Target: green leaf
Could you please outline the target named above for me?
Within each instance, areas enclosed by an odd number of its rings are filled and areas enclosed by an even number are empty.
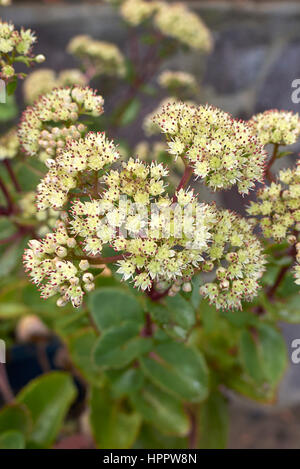
[[[119,371],[121,370],[108,370],[106,373],[110,381],[112,391],[114,398],[119,398],[136,392],[142,388],[144,381],[144,376],[140,369],[134,368],[128,368],[130,369]]]
[[[144,316],[142,308],[137,299],[120,288],[107,287],[96,291],[90,296],[90,307],[92,316],[95,323],[99,330],[102,331],[111,327],[120,325],[125,322],[131,322],[142,325],[144,321]]]
[[[8,94],[6,101],[6,103],[1,103],[0,106],[0,122],[4,122],[9,121],[13,119],[17,116],[18,112],[18,108],[17,108],[14,96],[9,96]]]
[[[203,356],[198,350],[188,347],[184,344],[171,341],[158,344],[151,353],[152,357],[144,357],[140,359],[142,369],[149,378],[155,384],[176,397],[192,402],[200,402],[206,398],[208,393],[208,370]]]
[[[150,424],[145,424],[142,428],[138,438],[133,448],[140,449],[177,449],[188,449],[188,442],[186,437],[182,437],[168,436],[163,434],[159,432],[157,428]]]
[[[259,325],[259,336],[260,352],[262,359],[262,365],[265,376],[272,386],[276,386],[280,380],[286,368],[287,362],[287,355],[286,346],[283,338],[279,331],[270,325],[264,324]]]
[[[29,438],[29,447],[50,447],[54,441],[60,429],[67,412],[76,394],[76,390],[71,377],[67,374],[62,372],[51,372],[33,380],[23,389],[17,397],[17,401],[25,405],[29,410],[31,415],[33,426]]]
[[[9,404],[2,408],[0,412],[0,434],[7,431],[14,430],[26,434],[30,431],[31,423],[30,414],[28,410],[25,405],[19,404]]]
[[[219,391],[213,391],[210,395],[208,399],[201,405],[198,417],[199,434],[198,449],[225,449],[227,444],[228,426],[229,420],[227,402],[223,395]]]
[[[68,342],[68,346],[72,361],[79,370],[85,379],[89,382],[96,386],[102,385],[104,380],[104,375],[95,364],[93,360],[93,349],[95,345],[97,339],[97,335],[95,331],[91,328],[87,329],[78,331],[75,335],[70,338]]]
[[[240,344],[240,354],[242,362],[247,373],[255,382],[261,383],[264,378],[262,370],[260,361],[259,352],[253,337],[248,330],[244,330],[241,335]]]
[[[195,311],[189,301],[179,294],[174,297],[165,297],[161,303],[154,302],[147,298],[147,308],[154,320],[163,325],[165,330],[175,336],[185,338],[188,331],[195,323]]]
[[[9,245],[5,252],[1,255],[0,264],[0,277],[8,275],[16,266],[18,261],[20,262],[21,260],[21,255],[23,248],[18,244],[11,244],[13,245]]]
[[[11,430],[13,431],[8,431],[4,433],[0,434],[0,449],[24,449],[25,447],[25,442],[24,435],[17,431],[15,431]]]
[[[114,400],[111,396],[110,390],[106,388],[102,389],[96,388],[92,388],[90,402],[90,421],[92,431],[97,447],[103,449],[126,449],[131,447],[134,443],[137,437],[141,423],[141,418],[138,413],[125,411],[122,407],[121,401]]]
[[[280,333],[273,327],[267,324],[260,323],[257,327],[254,337],[247,331],[243,331],[241,335],[240,346],[240,356],[246,372],[253,380],[259,384],[266,383],[272,388],[276,386],[280,380],[285,370],[287,362],[287,355],[285,343]]]
[[[6,86],[6,91],[8,95],[13,95],[16,89],[18,82],[17,78],[14,78],[13,80],[9,82]]]
[[[150,339],[144,338],[139,336],[140,326],[130,322],[105,330],[95,345],[94,354],[94,359],[97,366],[103,369],[108,368],[121,368],[127,366],[132,361],[150,350],[152,343]]]
[[[18,317],[27,313],[31,311],[23,304],[19,303],[2,303],[1,301],[0,306],[0,319],[8,319]]]
[[[138,98],[134,98],[129,101],[124,110],[122,110],[121,116],[119,120],[119,125],[122,126],[126,126],[134,122],[138,115],[140,110],[141,106],[140,100]]]
[[[295,294],[295,295],[288,297],[284,303],[280,301],[271,304],[268,302],[265,306],[267,312],[271,314],[272,321],[282,321],[295,324],[300,323],[300,310],[299,293]]]
[[[188,417],[184,410],[182,403],[177,399],[171,396],[153,385],[149,384],[140,391],[131,397],[132,404],[145,420],[158,428],[161,433],[168,435],[186,436],[189,431],[190,422]]]
[[[77,309],[79,310],[69,309],[64,315],[58,316],[55,320],[53,324],[54,330],[66,340],[70,335],[76,334],[80,330],[89,326],[90,322],[88,317],[85,311],[81,308]]]
[[[171,313],[172,311],[173,320],[182,328],[187,330],[191,328],[195,323],[195,313],[194,309],[190,303],[184,298],[179,294],[173,297],[166,297],[164,303]]]

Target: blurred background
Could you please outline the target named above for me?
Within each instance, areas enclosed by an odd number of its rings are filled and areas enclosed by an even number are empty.
[[[293,80],[300,78],[300,1],[249,1],[245,0],[221,1],[204,0],[187,2],[192,10],[200,15],[214,35],[215,46],[211,54],[199,60],[199,54],[190,51],[178,53],[164,63],[163,68],[190,72],[196,76],[199,84],[198,102],[216,105],[237,117],[248,119],[255,113],[274,108],[298,111],[300,104],[293,103],[291,99]],[[46,55],[46,63],[35,68],[52,68],[56,71],[79,66],[77,60],[66,52],[66,46],[73,36],[86,33],[96,39],[115,42],[126,55],[128,30],[114,9],[106,3],[94,0],[85,1],[75,0],[62,1],[58,0],[14,0],[13,5],[1,9],[2,20],[10,20],[18,27],[24,26],[37,32],[38,42],[35,50]],[[277,402],[271,407],[249,403],[245,400],[231,396],[231,423],[229,448],[300,448],[300,366],[291,363],[280,388]],[[121,130],[114,138],[126,138],[133,145],[144,139],[142,124],[143,118],[152,111],[163,97],[158,91],[157,96],[142,94],[140,111],[137,121]],[[242,199],[234,190],[220,196],[222,205],[230,206],[243,213],[247,198]],[[294,338],[300,338],[300,325],[285,325],[283,327],[288,347]],[[91,87],[96,87],[105,98],[105,90],[109,88],[110,83],[99,78],[91,83]],[[115,93],[106,100],[106,109],[112,110],[122,90],[116,89]],[[19,85],[17,96],[19,106],[24,109],[22,90]],[[14,373],[22,374],[22,356]],[[294,146],[290,162],[294,161],[299,148]],[[153,76],[151,84],[155,86],[157,76]]]

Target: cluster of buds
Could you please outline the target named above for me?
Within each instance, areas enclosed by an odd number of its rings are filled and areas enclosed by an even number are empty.
[[[26,103],[31,104],[42,95],[49,93],[55,88],[57,88],[77,85],[80,86],[86,86],[88,82],[87,78],[79,69],[66,69],[57,74],[52,69],[40,69],[33,72],[24,80],[23,91]]]
[[[298,139],[300,135],[300,122],[299,115],[292,112],[273,110],[268,110],[264,112],[253,116],[249,122],[253,127],[259,139],[263,145],[271,144],[284,145],[290,145],[295,143]]]
[[[173,39],[193,49],[196,49],[208,53],[211,51],[213,43],[211,33],[198,15],[194,14],[182,3],[177,3],[171,4],[161,1],[156,1],[150,2],[143,0],[126,0],[121,3],[120,12],[124,19],[131,25],[136,26],[146,21],[152,20],[154,26],[159,32],[165,36]]]
[[[36,56],[32,55],[32,48],[37,39],[30,29],[26,30],[22,28],[20,31],[16,30],[13,24],[5,22],[0,19],[0,77],[7,82],[11,81],[19,75],[17,75],[13,64],[17,62],[22,62],[29,66],[34,62],[41,63],[46,59],[42,54]],[[19,73],[20,78],[24,76]]]
[[[17,132],[15,128],[12,128],[7,132],[0,137],[0,161],[6,159],[12,159],[18,155],[20,146],[18,137]]]
[[[213,232],[213,237],[207,258],[207,262],[203,266],[203,271],[211,271],[217,266],[215,281],[207,283],[200,287],[200,294],[208,298],[217,308],[228,309],[241,309],[242,301],[251,301],[256,294],[259,287],[258,281],[261,277],[264,271],[265,258],[262,253],[262,246],[256,237],[252,232],[252,227],[248,220],[246,220],[227,210],[217,212],[217,220]]]
[[[38,155],[42,161],[55,156],[57,149],[63,149],[68,141],[81,138],[86,132],[86,127],[81,123],[77,124],[77,120],[83,115],[100,116],[103,112],[103,106],[104,102],[103,98],[94,91],[88,87],[76,86],[72,88],[62,88],[56,89],[38,99],[33,106],[27,108],[23,114],[18,133],[21,145],[26,154],[32,156]],[[54,121],[55,127],[52,126]]]
[[[120,12],[122,16],[126,22],[133,26],[137,26],[146,21],[150,19],[158,9],[158,2],[150,2],[143,0],[124,0],[120,8]]]
[[[264,149],[253,132],[252,128],[242,121],[235,120],[227,113],[211,106],[192,106],[186,103],[177,102],[165,105],[161,112],[154,117],[153,121],[167,137],[169,153],[177,157],[182,156],[193,169],[194,174],[204,180],[207,185],[213,190],[228,189],[236,184],[240,193],[247,194],[257,181],[262,181],[264,172],[264,164],[266,156]]]
[[[37,206],[39,210],[44,210],[47,208],[60,209],[68,200],[68,194],[71,189],[80,188],[79,176],[83,173],[92,178],[97,175],[100,170],[104,171],[119,158],[119,154],[113,143],[107,139],[104,133],[96,133],[90,132],[83,138],[67,141],[65,147],[57,150],[56,160],[49,159],[45,162],[49,170],[44,178],[37,187]]]
[[[206,53],[210,53],[213,46],[212,36],[209,30],[198,15],[192,12],[182,3],[175,3],[171,4],[163,2],[158,2],[159,7],[154,19],[154,24],[163,35],[170,37],[187,46],[193,49],[199,50]]]
[[[160,74],[158,78],[158,82],[161,87],[168,90],[172,96],[173,95],[178,96],[178,95],[183,96],[193,95],[198,89],[196,78],[191,74],[186,72],[180,71],[174,71],[166,70]]]
[[[288,234],[295,230],[300,231],[300,165],[298,161],[296,168],[283,170],[279,172],[278,183],[272,182],[270,186],[266,186],[257,192],[257,202],[251,202],[247,212],[252,216],[258,217],[260,226],[266,238],[272,238],[279,240],[286,238]]]
[[[57,306],[63,306],[70,301],[74,307],[78,307],[82,304],[84,291],[90,291],[94,288],[93,275],[86,272],[90,265],[87,260],[74,261],[74,250],[76,247],[76,239],[69,237],[65,223],[62,221],[57,221],[57,229],[53,232],[48,234],[41,240],[33,240],[29,241],[29,248],[25,250],[24,257],[24,262],[25,268],[31,278],[32,282],[38,285],[42,298],[48,298],[58,294],[60,295],[57,301]]]
[[[176,296],[176,294],[182,290],[183,292],[188,293],[192,291],[191,277],[188,277],[184,278],[178,278],[171,286],[168,291],[168,296],[172,296],[170,297]]]
[[[35,192],[30,191],[25,194],[18,202],[20,210],[20,217],[31,224],[36,226],[36,231],[38,235],[42,237],[52,230],[56,225],[57,220],[59,216],[59,212],[53,209],[39,210],[38,212],[36,205],[36,196]]]
[[[87,35],[79,35],[72,38],[67,47],[68,52],[77,57],[81,60],[84,67],[88,70],[92,68],[94,72],[93,74],[96,75],[119,76],[120,77],[124,76],[126,69],[124,56],[116,45],[109,42],[96,40]]]

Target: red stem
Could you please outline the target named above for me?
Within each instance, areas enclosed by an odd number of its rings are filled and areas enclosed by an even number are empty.
[[[267,293],[268,298],[271,300],[273,299],[276,292],[281,283],[285,276],[285,275],[291,266],[292,265],[287,265],[282,267],[278,273],[278,274],[274,283],[269,289]],[[293,257],[294,258],[296,254],[296,248],[293,244],[293,246],[291,246],[287,254]]]
[[[173,202],[175,202],[177,201],[177,197],[176,193],[182,188],[185,188],[189,181],[193,173],[193,168],[189,166],[186,166],[185,169],[184,173],[181,180],[178,185],[176,189],[175,193],[173,197]]]
[[[5,159],[3,162],[9,174],[12,181],[17,192],[22,192],[21,186],[20,185],[13,170],[11,163],[8,159]]]
[[[195,413],[190,408],[189,412],[190,420],[190,426],[191,424],[190,431],[188,437],[189,445],[189,449],[196,449],[197,447],[197,421]]]
[[[1,178],[0,179],[0,189],[1,189],[6,200],[8,205],[9,214],[13,212],[13,207],[14,209],[13,202],[13,201],[6,187],[6,186]]]
[[[92,265],[93,263],[100,264],[98,263],[103,264],[112,263],[118,260],[122,260],[126,257],[130,256],[132,254],[128,253],[124,253],[115,256],[105,257],[97,257],[97,256],[90,258],[88,258],[88,260]]]
[[[273,154],[266,167],[265,172],[265,176],[266,178],[270,183],[275,181],[275,179],[270,170],[273,164],[276,159],[278,154],[279,144],[274,144]]]

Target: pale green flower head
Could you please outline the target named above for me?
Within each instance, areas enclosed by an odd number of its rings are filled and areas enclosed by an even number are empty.
[[[195,175],[203,180],[212,190],[228,189],[236,184],[240,193],[247,194],[254,186],[256,181],[262,181],[264,172],[264,165],[266,154],[262,146],[258,141],[251,128],[244,122],[233,119],[229,114],[211,106],[194,106],[180,102],[165,105],[160,112],[153,117],[153,122],[166,136],[170,154],[176,158],[180,156],[192,167]]]
[[[103,107],[104,101],[102,97],[88,87],[75,86],[72,88],[58,88],[40,97],[33,106],[28,107],[23,114],[21,122],[19,126],[18,135],[23,149],[28,156],[38,156],[43,162],[50,158],[55,158],[57,150],[63,148],[69,140],[79,139],[86,134],[86,126],[77,122],[80,117],[84,115],[99,116],[104,112]]]
[[[97,75],[117,76],[121,77],[124,76],[126,70],[125,67],[125,59],[121,51],[115,44],[105,41],[96,40],[87,35],[79,35],[72,38],[68,45],[67,50],[69,53],[79,58],[85,68],[92,67],[94,68],[94,74]]]
[[[0,136],[0,161],[6,159],[11,159],[15,158],[18,154],[20,150],[20,145],[17,133],[17,128],[13,128],[4,134],[5,135]]]
[[[300,121],[298,113],[296,113],[285,111],[280,111],[276,110],[268,110],[262,113],[253,116],[249,122],[253,127],[258,137],[263,145],[271,144],[286,145],[290,145],[295,144],[300,135]]]
[[[252,202],[247,210],[250,215],[256,217],[265,237],[280,240],[286,238],[288,234],[292,233],[296,226],[300,221],[300,166],[298,161],[296,168],[292,169],[288,169],[280,171],[277,183],[272,182],[270,186],[266,186],[257,193],[257,202]]]

